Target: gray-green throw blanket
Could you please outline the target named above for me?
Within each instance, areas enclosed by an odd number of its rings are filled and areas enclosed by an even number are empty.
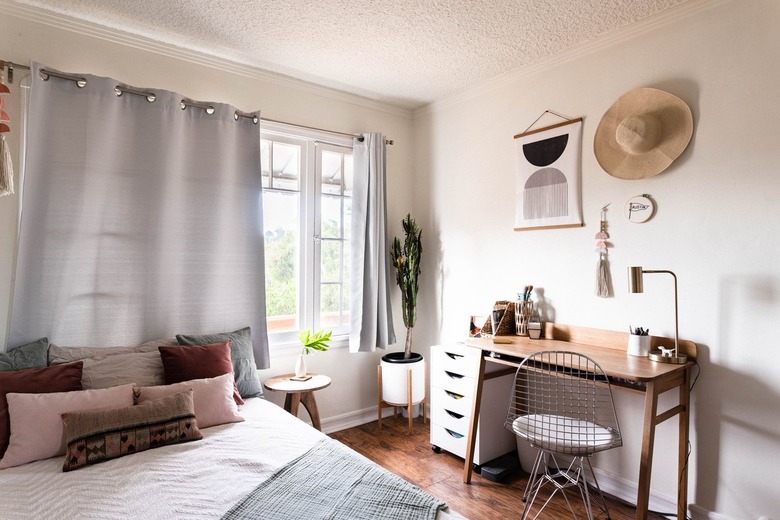
[[[249,519],[280,520],[301,519],[310,520],[325,519],[332,520],[341,519],[434,520],[437,512],[445,504],[334,440],[326,438],[316,444],[312,449],[279,470],[233,507],[224,515],[223,519]]]

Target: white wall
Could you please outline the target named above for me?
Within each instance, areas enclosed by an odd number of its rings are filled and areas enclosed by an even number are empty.
[[[212,100],[231,104],[244,111],[261,110],[264,118],[348,133],[378,131],[393,139],[395,144],[387,148],[390,234],[401,234],[400,220],[411,209],[412,141],[412,118],[409,112],[345,94],[285,79],[264,79],[264,75],[250,71],[233,73],[183,59],[176,59],[157,52],[153,42],[137,42],[137,47],[150,47],[148,51],[50,26],[59,22],[47,18],[40,24],[6,11],[7,7],[0,6],[0,59],[26,64],[30,59],[67,72],[82,72],[111,77],[133,86],[161,88],[178,92],[195,100]],[[318,402],[324,425],[350,423],[361,418],[360,412],[368,413],[376,408],[376,367],[383,350],[372,354],[349,354],[344,347],[308,356],[310,370],[328,374],[334,379],[332,385],[318,393]],[[4,350],[9,316],[19,198],[18,194],[0,198],[0,351]],[[18,166],[19,81],[24,74],[17,68],[9,104],[14,130],[8,140],[14,150],[14,163]],[[262,379],[294,370],[295,355],[288,350],[285,354],[272,354],[272,368],[261,372]],[[404,331],[398,306],[396,328],[402,341]],[[271,394],[268,398],[278,403],[283,400],[283,395]],[[309,419],[303,410],[300,417]]]
[[[625,331],[630,324],[647,326],[656,334],[673,337],[672,278],[659,275],[646,278],[644,295],[627,295],[626,266],[675,270],[680,282],[680,336],[698,343],[701,375],[693,391],[689,501],[695,514],[713,513],[712,518],[757,519],[761,514],[780,519],[780,501],[775,474],[780,464],[780,391],[775,327],[780,321],[780,240],[777,236],[780,188],[778,131],[780,79],[780,1],[748,0],[737,2],[693,2],[676,11],[681,16],[640,24],[641,32],[629,35],[619,32],[524,75],[510,75],[477,90],[415,113],[415,211],[427,237],[418,337],[432,343],[462,339],[469,313],[486,313],[494,300],[512,298],[528,283],[542,290],[549,317],[561,323]],[[523,132],[546,108],[571,117],[583,116],[582,197],[584,228],[513,232],[515,167],[513,135]],[[601,117],[618,96],[635,87],[653,86],[674,93],[691,105],[695,124],[693,140],[685,152],[666,172],[646,180],[626,181],[611,177],[598,166],[592,150],[594,132]],[[632,483],[637,481],[642,417],[642,397],[622,394],[617,400],[627,446],[598,458],[598,467]],[[676,498],[676,419],[659,426],[652,485],[655,495]],[[600,209],[607,202],[611,248],[609,253],[615,296],[606,300],[594,296],[596,256],[594,249]],[[621,211],[628,197],[648,192],[657,202],[657,215],[646,224],[628,223]],[[541,126],[561,121],[548,115]]]

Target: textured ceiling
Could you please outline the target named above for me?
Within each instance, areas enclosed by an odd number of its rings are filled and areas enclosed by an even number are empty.
[[[679,4],[687,0],[397,0],[393,1],[319,0],[15,0],[19,3],[62,14],[102,26],[154,39],[159,42],[338,89],[405,108],[413,109],[464,91],[497,76],[526,67],[617,29]]]

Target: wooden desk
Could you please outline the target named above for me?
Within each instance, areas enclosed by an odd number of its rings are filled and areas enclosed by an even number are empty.
[[[308,411],[314,428],[321,431],[321,426],[319,414],[313,392],[331,385],[331,381],[330,377],[319,374],[308,374],[312,378],[306,381],[291,381],[290,379],[295,374],[285,374],[285,375],[274,377],[264,382],[264,387],[271,391],[282,391],[286,392],[284,409],[296,417],[298,412],[299,404],[303,404],[304,408]]]
[[[679,520],[686,520],[687,500],[687,472],[686,463],[689,434],[690,379],[697,348],[695,344],[686,340],[678,340],[679,351],[688,355],[689,363],[682,365],[677,365],[653,362],[646,358],[627,356],[628,333],[587,328],[548,323],[545,327],[544,339],[536,340],[519,336],[500,336],[501,340],[509,340],[509,343],[494,343],[492,339],[481,338],[466,340],[466,345],[483,350],[475,388],[464,469],[464,483],[470,483],[472,474],[474,450],[486,360],[516,367],[522,359],[535,352],[547,350],[568,350],[588,355],[598,362],[610,378],[614,389],[636,392],[645,395],[643,438],[642,443],[637,502],[637,519],[647,519],[654,443],[656,426],[675,415],[679,415],[678,441],[678,497],[677,516]],[[661,394],[678,388],[679,398],[678,404],[659,414],[658,409],[658,399]],[[668,347],[674,344],[674,339],[651,337],[651,349],[661,345]]]

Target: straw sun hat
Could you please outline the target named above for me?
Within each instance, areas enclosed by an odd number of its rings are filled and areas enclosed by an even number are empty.
[[[594,153],[601,167],[609,174],[616,178],[632,180],[650,177],[662,172],[685,150],[692,136],[693,122],[691,111],[687,104],[676,96],[661,90],[650,88],[639,88],[630,91],[620,97],[607,111],[602,118],[596,130],[594,141]]]

